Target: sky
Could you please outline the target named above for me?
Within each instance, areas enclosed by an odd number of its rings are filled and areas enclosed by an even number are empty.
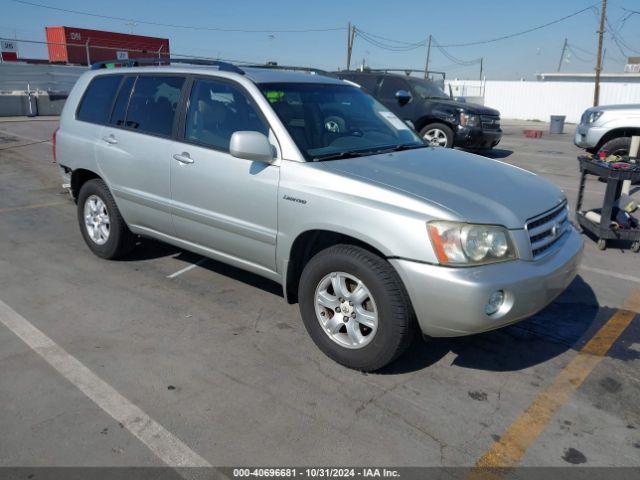
[[[421,43],[431,34],[440,45],[474,42],[517,32],[549,22],[600,2],[585,0],[462,0],[451,1],[433,0],[384,2],[371,0],[271,0],[267,1],[171,0],[140,1],[132,0],[32,0],[37,3],[61,8],[159,23],[188,25],[196,27],[259,30],[264,32],[237,32],[209,31],[134,23],[55,11],[5,0],[0,0],[0,37],[44,41],[46,25],[62,25],[170,38],[171,52],[261,63],[270,60],[283,64],[309,66],[330,70],[346,67],[347,22],[367,33],[406,43]],[[456,60],[469,62],[482,57],[484,75],[489,79],[534,79],[537,73],[556,71],[565,37],[570,42],[562,66],[562,72],[593,72],[597,45],[598,12],[588,10],[565,21],[522,36],[483,45],[445,48],[452,60],[434,46],[431,51],[430,70],[445,70],[448,78],[480,78],[479,64],[459,65]],[[640,13],[622,21],[627,14],[622,8],[640,10],[640,0],[609,0],[607,10],[609,20],[618,38],[623,38],[624,46],[618,46],[608,34],[605,40],[604,72],[622,72],[627,55],[640,55]],[[427,48],[423,45],[405,52],[390,51],[369,43],[359,35],[354,40],[352,67],[363,62],[374,68],[407,68],[424,69]],[[44,46],[19,43],[19,54],[24,57],[47,57]],[[326,29],[340,30],[301,32],[278,32],[278,30]]]

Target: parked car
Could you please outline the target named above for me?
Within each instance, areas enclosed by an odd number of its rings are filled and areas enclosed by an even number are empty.
[[[630,104],[628,105],[618,105],[600,106],[586,109],[576,130],[574,141],[575,145],[592,153],[596,153],[605,149],[609,154],[618,155],[628,155],[631,141],[631,136],[640,134],[640,104]]]
[[[286,301],[299,303],[303,322],[316,346],[339,363],[363,371],[377,370],[397,358],[420,331],[429,336],[459,336],[495,329],[536,313],[560,294],[576,275],[583,241],[567,219],[567,200],[561,191],[549,182],[522,169],[459,151],[431,148],[387,108],[359,88],[337,79],[319,75],[235,66],[213,61],[211,66],[157,66],[96,70],[83,74],[74,87],[63,110],[54,143],[56,159],[76,201],[79,228],[89,249],[99,257],[113,259],[129,254],[136,236],[151,237],[280,282]]]
[[[409,121],[424,140],[432,146],[450,147],[460,147],[468,149],[489,149],[494,147],[501,141],[500,111],[479,105],[453,100],[434,83],[424,79],[403,75],[375,72],[363,72],[341,71],[334,74],[340,78],[348,80],[360,85],[362,89],[373,96],[403,120]]]

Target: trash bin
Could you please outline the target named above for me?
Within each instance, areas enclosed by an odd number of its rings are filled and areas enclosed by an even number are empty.
[[[566,116],[560,115],[550,115],[550,121],[549,134],[562,134],[563,132]]]

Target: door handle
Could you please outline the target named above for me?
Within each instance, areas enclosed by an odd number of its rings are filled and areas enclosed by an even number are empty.
[[[174,153],[173,158],[182,164],[190,164],[194,163],[194,161],[190,156],[188,152],[184,152],[181,154],[175,154]]]
[[[111,135],[103,137],[102,140],[111,145],[114,145],[118,143],[117,140],[113,134],[111,134]]]

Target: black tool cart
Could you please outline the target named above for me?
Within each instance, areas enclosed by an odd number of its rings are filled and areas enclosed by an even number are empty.
[[[621,195],[623,181],[629,180],[633,183],[640,181],[640,163],[628,163],[629,167],[621,168],[614,168],[615,164],[610,164],[588,156],[578,156],[581,174],[576,209],[576,218],[582,229],[592,234],[599,239],[597,245],[600,250],[606,249],[607,241],[615,239],[631,241],[631,251],[636,252],[640,251],[640,228],[616,228],[611,225],[614,208]],[[600,224],[585,217],[588,212],[582,211],[583,196],[587,175],[593,175],[600,178],[606,182],[606,189],[602,207],[598,212],[600,216]]]

